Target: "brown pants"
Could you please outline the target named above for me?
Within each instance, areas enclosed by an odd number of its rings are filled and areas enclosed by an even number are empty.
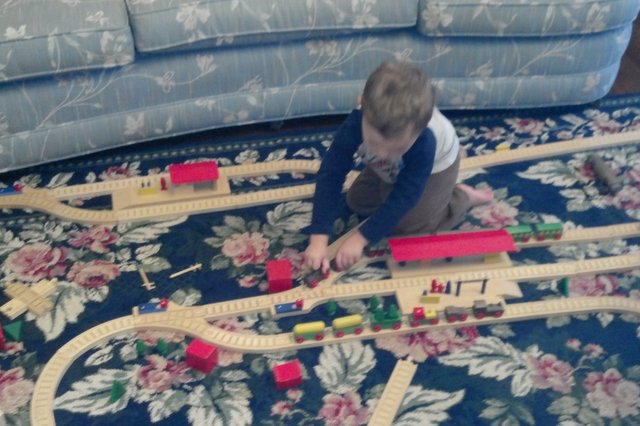
[[[393,235],[425,234],[434,232],[438,230],[448,230],[462,222],[471,205],[468,195],[456,186],[460,162],[460,156],[449,168],[430,176],[422,196],[414,208],[407,213],[392,232]],[[346,197],[348,205],[352,211],[360,215],[369,216],[374,213],[385,200],[393,189],[393,185],[382,180],[367,166],[364,171],[360,174],[348,191]]]

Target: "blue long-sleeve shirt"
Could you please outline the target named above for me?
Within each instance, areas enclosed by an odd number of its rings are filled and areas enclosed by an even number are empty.
[[[436,149],[436,141],[432,131],[425,127],[408,151],[402,157],[402,167],[387,199],[359,230],[370,243],[374,244],[389,234],[399,222],[419,201],[433,168]],[[362,143],[362,115],[360,110],[354,110],[337,130],[332,144],[324,158],[317,176],[313,205],[312,221],[307,233],[331,235],[332,226],[338,214],[336,207],[346,176],[354,164],[354,155]]]

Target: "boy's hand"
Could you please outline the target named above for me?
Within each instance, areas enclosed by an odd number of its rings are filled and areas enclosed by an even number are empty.
[[[329,270],[328,247],[328,235],[315,234],[310,236],[308,246],[304,253],[304,264],[313,271],[321,269],[324,274]]]
[[[368,240],[357,230],[353,235],[346,239],[339,249],[336,255],[336,265],[339,270],[346,270],[355,264],[362,256],[364,247],[368,244]]]

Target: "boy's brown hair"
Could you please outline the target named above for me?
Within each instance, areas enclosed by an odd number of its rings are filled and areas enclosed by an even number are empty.
[[[380,132],[383,137],[389,138],[401,135],[409,129],[416,133],[428,125],[432,115],[435,103],[435,92],[430,79],[417,65],[410,62],[385,62],[378,66],[369,77],[365,85],[362,97],[362,112],[367,121]]]

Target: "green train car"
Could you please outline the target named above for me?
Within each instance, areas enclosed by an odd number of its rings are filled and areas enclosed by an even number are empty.
[[[536,231],[535,233],[537,240],[554,239],[559,239],[562,237],[563,229],[563,225],[560,223],[546,223],[542,224],[538,224],[534,225]]]
[[[526,242],[533,238],[542,241],[548,239],[559,239],[562,237],[563,229],[562,223],[541,223],[543,224],[521,225],[506,227],[505,230],[510,233],[516,242]]]
[[[388,310],[385,312],[383,308],[379,308],[375,310],[370,320],[372,330],[377,332],[383,329],[391,329],[398,330],[401,326],[401,316],[395,304],[391,304]]]

